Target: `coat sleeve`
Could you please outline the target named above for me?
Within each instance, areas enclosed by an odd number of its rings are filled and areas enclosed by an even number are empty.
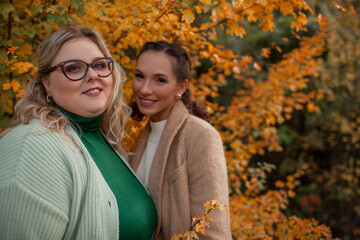
[[[50,138],[42,139],[43,134],[28,134],[21,137],[16,137],[10,132],[9,136],[4,136],[0,141],[0,163],[1,167],[0,174],[0,235],[5,239],[37,239],[63,239],[69,229],[71,206],[73,191],[73,179],[68,162],[70,157],[65,149],[69,149],[59,135],[54,137],[55,134],[49,133]]]
[[[214,128],[209,126],[209,128],[197,129],[197,135],[192,133],[192,139],[188,159],[188,171],[190,198],[190,205],[191,217],[204,215],[205,211],[203,204],[208,201],[216,200],[219,202],[229,206],[229,196],[227,172],[227,168],[221,139],[218,133]],[[226,240],[231,239],[230,216],[228,212],[226,212],[219,208],[216,208],[208,215],[212,217],[213,221],[210,221],[210,228],[205,228],[205,236],[200,233],[199,237],[203,240]]]

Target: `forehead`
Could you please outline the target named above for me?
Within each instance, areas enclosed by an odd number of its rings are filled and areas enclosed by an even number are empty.
[[[99,57],[104,57],[104,55],[100,49],[96,44],[96,43],[91,40],[87,38],[78,38],[80,39],[75,39],[65,42],[61,47],[54,60],[59,62],[67,60],[72,59],[82,60],[87,62]]]
[[[142,71],[155,72],[170,72],[174,74],[173,70],[173,66],[175,59],[167,54],[163,52],[158,52],[150,50],[141,54],[138,59],[137,64],[137,68]]]

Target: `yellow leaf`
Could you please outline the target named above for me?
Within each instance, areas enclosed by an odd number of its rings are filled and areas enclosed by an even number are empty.
[[[209,4],[210,5],[211,4],[211,0],[200,0],[201,3],[205,4]]]
[[[18,53],[22,55],[24,56],[32,54],[32,50],[33,50],[32,46],[30,44],[26,44],[22,46],[21,50],[22,51]]]
[[[294,191],[290,190],[288,192],[288,196],[291,198],[295,198],[296,194]]]
[[[17,48],[18,47],[11,47],[9,48],[8,49],[7,54],[14,54],[14,53]]]
[[[255,2],[264,6],[267,6],[267,0],[258,0]]]
[[[24,97],[26,92],[24,91],[26,90],[20,89],[16,95],[14,95],[18,98],[23,98]]]
[[[291,28],[295,28],[297,32],[298,31],[300,30],[302,26],[301,23],[300,23],[296,21],[292,21],[291,24]]]
[[[314,105],[314,104],[310,102],[310,103],[307,104],[307,109],[309,113],[310,111],[310,113],[318,111],[318,107]]]
[[[346,9],[337,3],[336,1],[332,0],[331,2],[335,7],[344,12],[346,12]]]
[[[261,71],[262,69],[260,65],[258,63],[254,62],[254,67],[257,71]]]
[[[279,188],[281,188],[285,187],[285,183],[283,181],[279,180],[275,182],[275,186]]]
[[[187,9],[182,12],[182,16],[181,20],[186,22],[188,24],[192,23],[195,19],[195,17],[192,11],[191,11]]]
[[[293,12],[294,10],[294,8],[292,4],[286,1],[284,1],[280,3],[280,11],[284,13],[286,15],[287,15]]]
[[[13,111],[13,101],[9,100],[8,99],[6,106],[6,110],[4,110],[8,113],[12,113]]]
[[[15,80],[14,79],[11,83],[12,87],[14,91],[14,92],[18,92],[18,91],[20,87],[21,86],[19,82]]]
[[[262,23],[259,25],[264,31],[268,31],[270,30],[272,32],[275,26],[274,22],[269,20],[267,21],[266,21]]]
[[[350,6],[350,10],[352,11],[355,16],[356,14],[356,12],[354,7],[352,6]]]
[[[194,6],[195,9],[198,14],[202,13],[202,8],[199,6]]]
[[[11,86],[11,83],[7,83],[3,84],[3,90],[7,90],[11,88],[12,84]]]
[[[328,24],[328,19],[321,14],[319,14],[316,19],[316,20],[319,24],[321,26],[327,26]]]
[[[260,53],[263,57],[268,58],[269,58],[270,50],[270,48],[263,48],[263,50],[262,48]]]
[[[120,62],[121,65],[123,65],[130,62],[131,60],[128,56],[124,55],[126,56],[121,57]]]

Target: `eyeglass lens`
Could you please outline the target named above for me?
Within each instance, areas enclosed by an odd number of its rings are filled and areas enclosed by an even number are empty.
[[[83,78],[86,74],[88,70],[88,66],[85,62],[79,61],[72,61],[65,63],[62,67],[62,69],[64,73],[69,79],[74,80],[79,80]],[[113,64],[111,60],[112,59],[108,59],[104,58],[105,59],[99,59],[95,61],[91,64],[91,66],[97,74],[101,77],[106,77],[110,75],[113,69]]]

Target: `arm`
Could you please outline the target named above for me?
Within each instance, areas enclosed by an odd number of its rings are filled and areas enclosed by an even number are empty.
[[[13,130],[15,132],[5,135],[0,141],[0,148],[1,152],[0,163],[1,167],[0,174],[0,235],[6,239],[63,239],[64,235],[67,230],[69,221],[69,214],[71,206],[73,187],[73,177],[67,162],[71,156],[66,154],[64,149],[69,148],[60,137],[53,133],[39,134],[29,134],[18,137],[14,135],[20,133]],[[49,136],[45,140],[44,135]]]
[[[208,129],[200,129],[196,136],[194,133],[192,136],[194,140],[191,146],[188,158],[188,163],[190,199],[190,205],[191,217],[203,215],[204,213],[204,209],[203,204],[208,201],[216,200],[229,206],[228,194],[228,189],[227,170],[221,138],[214,128]],[[229,214],[220,209],[215,209],[209,214],[213,219],[210,223],[210,228],[205,229],[206,235],[199,234],[200,239],[205,240],[231,239],[230,218]]]

